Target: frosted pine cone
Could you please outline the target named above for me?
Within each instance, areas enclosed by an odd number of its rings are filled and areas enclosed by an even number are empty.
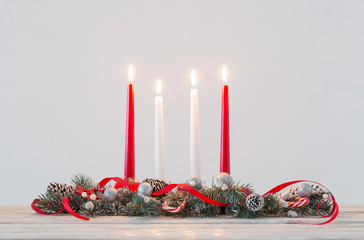
[[[66,195],[73,194],[75,190],[76,189],[72,186],[68,186],[70,185],[57,183],[53,182],[55,183],[50,183],[47,188],[48,193],[49,192],[57,193],[63,193],[61,194]]]
[[[147,178],[143,180],[143,182],[147,182],[148,183],[152,186],[153,192],[156,192],[167,186],[168,184],[164,181],[157,179]]]

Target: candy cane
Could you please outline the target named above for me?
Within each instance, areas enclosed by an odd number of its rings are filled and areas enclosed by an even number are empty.
[[[304,198],[298,197],[296,199],[297,202],[287,202],[289,207],[301,207],[305,206],[309,203],[309,199],[308,198]]]
[[[182,211],[185,206],[186,202],[186,198],[182,203],[182,204],[177,207],[171,207],[168,205],[169,203],[170,202],[166,201],[162,204],[162,208],[166,211],[173,213],[177,213]]]

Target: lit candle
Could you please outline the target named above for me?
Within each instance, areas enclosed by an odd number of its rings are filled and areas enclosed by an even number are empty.
[[[165,153],[164,132],[164,128],[163,105],[163,98],[161,95],[161,82],[162,81],[158,80],[157,85],[157,95],[155,98],[155,172],[156,178],[161,180],[165,180]]]
[[[230,174],[230,153],[229,132],[229,97],[228,92],[227,77],[227,73],[226,66],[223,66],[222,73],[223,86],[222,91],[222,99],[221,120],[221,136],[220,157],[220,172],[225,172]]]
[[[133,86],[134,71],[132,65],[130,65],[129,70],[129,81],[127,95],[127,102],[126,119],[126,123],[125,146],[125,155],[124,176],[126,178],[135,178],[135,139],[134,116],[134,84]]]
[[[196,85],[196,74],[194,70],[192,70],[191,75],[191,79],[192,85],[190,103],[190,176],[196,176],[201,179],[200,158],[200,140],[199,121],[198,98],[198,91]]]

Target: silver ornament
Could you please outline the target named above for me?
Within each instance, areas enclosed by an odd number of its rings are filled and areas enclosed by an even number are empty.
[[[94,204],[90,201],[87,201],[84,205],[84,207],[88,210],[92,210],[94,208]]]
[[[253,211],[257,211],[263,208],[264,204],[264,198],[260,195],[255,193],[251,193],[246,199],[246,205],[248,208],[249,209]]]
[[[82,192],[81,196],[85,198],[87,197],[87,193],[86,192]]]
[[[229,186],[231,186],[233,184],[233,180],[231,176],[229,176],[231,175],[225,172],[221,172],[219,173],[215,176],[213,181],[215,186],[220,188],[221,186],[222,188],[223,184],[225,184]]]
[[[118,194],[118,190],[117,190],[114,188],[109,188],[105,190],[103,195],[105,199],[109,202],[113,202],[116,201],[117,196]]]
[[[149,203],[150,202],[150,198],[148,197],[144,197],[144,201],[145,203]]]
[[[227,190],[229,188],[227,184],[223,184],[221,188],[223,191]]]
[[[323,194],[322,198],[323,196],[323,199],[325,199],[329,198],[329,195],[327,194]]]
[[[294,218],[298,217],[298,216],[297,212],[293,211],[294,210],[289,210],[287,213],[288,217]]]
[[[152,194],[153,190],[152,186],[148,183],[146,182],[141,183],[138,187],[138,193],[145,196],[150,196]]]
[[[312,192],[312,188],[309,184],[305,183],[301,184],[300,184],[297,189],[297,193],[298,197],[307,197],[311,196]]]
[[[200,178],[196,176],[190,176],[187,180],[186,182],[188,182],[186,183],[193,187],[197,186],[201,186],[202,184],[202,182]]]
[[[96,194],[91,194],[90,197],[91,200],[95,201],[97,198]]]

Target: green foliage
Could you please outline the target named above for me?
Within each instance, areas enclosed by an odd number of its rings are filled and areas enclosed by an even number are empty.
[[[273,215],[278,213],[279,209],[279,201],[276,196],[269,194],[264,197],[264,205],[261,211],[260,212],[265,215]]]
[[[96,188],[96,183],[89,177],[82,174],[77,174],[79,175],[75,175],[71,180],[71,183],[75,185],[76,186],[78,185],[86,189]]]
[[[127,204],[126,207],[126,214],[130,216],[160,216],[163,210],[160,202],[154,201],[152,198],[147,204],[144,200],[144,197],[137,195],[135,195],[132,199],[132,201]]]
[[[253,218],[257,216],[257,213],[248,209],[245,204],[232,204],[234,205],[230,205],[225,208],[225,214],[231,216],[245,218]]]
[[[216,201],[226,203],[235,204],[243,202],[245,202],[246,196],[246,195],[241,189],[238,185],[234,185],[226,190],[222,190],[222,189],[215,186],[213,186],[210,188],[205,188],[201,190],[201,193],[210,198]]]

